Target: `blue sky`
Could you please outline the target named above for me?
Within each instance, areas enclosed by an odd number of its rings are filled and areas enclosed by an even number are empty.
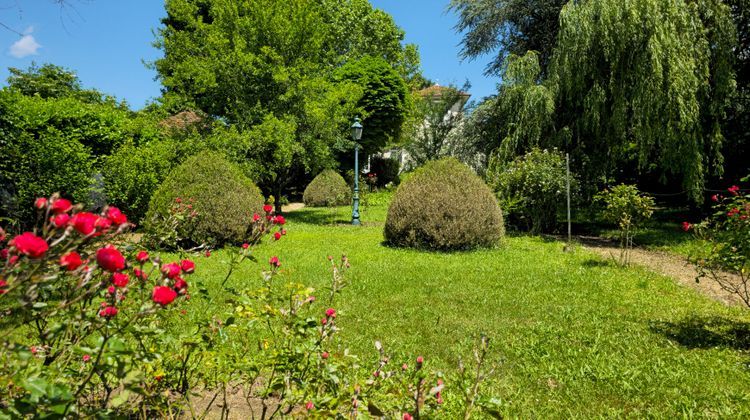
[[[0,26],[0,79],[3,85],[8,75],[8,67],[27,68],[33,60],[40,64],[48,62],[66,67],[77,72],[85,87],[92,87],[125,100],[136,109],[141,108],[148,100],[160,96],[160,84],[154,80],[155,72],[142,64],[160,57],[160,51],[152,47],[154,36],[153,32],[159,25],[160,18],[164,15],[163,2],[155,0],[69,0],[71,7],[61,9],[48,0],[0,0],[0,22],[19,32],[14,33]],[[456,20],[455,15],[444,12],[449,0],[370,0],[373,5],[393,15],[395,20],[406,32],[406,41],[419,45],[425,76],[444,85],[452,83],[460,85],[467,79],[471,82],[473,99],[478,99],[493,93],[497,80],[483,76],[483,69],[488,59],[462,63],[458,57],[460,37],[453,30]]]

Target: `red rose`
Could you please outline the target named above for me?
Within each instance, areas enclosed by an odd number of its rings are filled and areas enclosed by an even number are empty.
[[[683,222],[682,223],[682,230],[686,232],[687,232],[691,229],[692,225],[689,222],[685,221]]]
[[[286,222],[285,218],[283,216],[279,215],[275,217],[274,222],[275,223],[280,225],[284,225]]]
[[[170,263],[162,266],[161,269],[162,273],[168,278],[170,279],[174,279],[179,275],[181,271],[181,266],[176,263]]]
[[[211,252],[208,250],[206,250],[205,253],[205,257],[209,257],[211,256]]]
[[[308,401],[306,404],[306,410],[308,410],[309,411],[314,409],[314,403],[312,401]]]
[[[51,210],[55,213],[64,213],[68,212],[73,208],[72,204],[69,200],[60,198],[52,202],[52,205]]]
[[[402,419],[403,420],[413,420],[413,416],[408,413],[404,413]]]
[[[46,207],[48,203],[48,202],[47,198],[41,197],[36,199],[34,205],[36,208],[40,210]]]
[[[8,248],[3,248],[5,249],[0,250],[0,259],[4,260],[8,258],[9,250]]]
[[[100,310],[99,315],[104,318],[108,319],[112,318],[117,315],[118,311],[117,307],[111,306],[107,306]]]
[[[281,232],[281,235],[286,235],[287,233],[286,229],[283,229],[279,232]]]
[[[127,286],[129,282],[129,277],[127,274],[123,273],[114,273],[112,277],[112,281],[113,285],[119,288],[123,288]]]
[[[70,253],[63,255],[60,259],[60,266],[65,268],[69,271],[74,271],[83,264],[82,260],[80,255],[76,251],[71,251]]]
[[[136,256],[136,261],[140,263],[142,263],[146,262],[149,258],[149,254],[145,251],[140,251]]]
[[[418,356],[416,360],[417,365],[420,366],[423,364],[424,360],[422,356]]]
[[[329,353],[327,352],[323,352],[321,355],[322,359],[324,359],[324,360],[329,358]]]
[[[116,272],[125,268],[125,259],[121,253],[113,245],[107,245],[97,251],[96,255],[97,263],[103,270],[111,272]]]
[[[97,217],[95,224],[96,229],[100,232],[102,232],[106,231],[112,226],[112,222],[108,219],[103,217]]]
[[[249,244],[247,243],[243,243],[241,247],[243,248],[241,249],[247,249],[249,248]]]
[[[730,217],[732,217],[736,215],[740,212],[738,208],[732,208],[727,212],[727,216]]]
[[[280,240],[282,235],[281,234],[280,232],[275,232],[274,235],[274,239],[276,240]]]
[[[71,223],[76,231],[85,236],[89,236],[95,232],[96,225],[99,217],[91,213],[87,212],[80,212],[75,214],[72,218],[70,223]]]
[[[34,259],[42,257],[49,248],[47,242],[42,238],[30,232],[26,232],[13,238],[9,243],[10,246],[15,248],[19,253]]]
[[[737,196],[739,194],[740,188],[736,185],[734,185],[727,189],[733,195]]]
[[[165,306],[173,302],[177,298],[177,293],[173,289],[166,286],[155,286],[153,290],[152,296],[152,300],[156,303],[160,305]]]
[[[0,279],[0,295],[7,293],[8,284],[4,279]]]
[[[136,268],[135,270],[134,268],[134,274],[136,278],[143,280],[147,280],[147,274],[141,270]]]
[[[174,287],[175,291],[180,292],[184,291],[188,288],[188,284],[185,280],[180,277],[179,277],[175,280],[174,285]]]
[[[114,207],[108,207],[106,214],[107,218],[111,221],[111,223],[118,226],[124,224],[128,222],[127,218],[118,208]]]
[[[256,213],[253,216],[253,222],[256,222],[260,220],[260,215]]]
[[[55,215],[50,218],[50,222],[57,228],[62,228],[67,226],[71,219],[71,217],[66,213],[61,213]]]
[[[269,264],[276,267],[280,267],[280,262],[278,257],[276,256],[270,257]]]
[[[331,318],[336,318],[336,310],[332,308],[330,308],[326,310],[326,317]]]
[[[269,213],[273,210],[273,207],[270,205],[267,204],[263,206],[263,208],[264,212]]]
[[[180,263],[180,267],[182,271],[189,274],[194,272],[195,268],[195,264],[193,261],[189,260],[185,259],[187,260],[182,260]]]
[[[717,202],[719,201],[719,195],[717,194],[715,194],[711,197],[712,201]]]

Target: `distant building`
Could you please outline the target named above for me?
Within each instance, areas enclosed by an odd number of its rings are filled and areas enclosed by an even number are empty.
[[[398,160],[402,172],[409,167],[409,153],[404,149],[400,147],[394,147],[374,155],[386,158],[394,158]],[[436,84],[423,89],[417,92],[419,96],[426,99],[430,99],[435,102],[441,101],[447,91],[453,92],[453,88],[446,87]],[[463,113],[464,107],[472,96],[468,93],[459,90],[459,99],[450,109],[446,114],[444,118],[447,120],[454,117],[459,114]],[[364,171],[369,173],[369,160],[367,166]],[[423,124],[428,125],[428,121],[424,121]]]

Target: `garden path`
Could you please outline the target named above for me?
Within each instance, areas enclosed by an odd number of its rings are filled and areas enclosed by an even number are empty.
[[[698,275],[697,271],[684,257],[666,252],[636,248],[631,251],[631,263],[644,267],[650,270],[674,279],[681,285],[695,290],[727,305],[742,305],[742,301],[736,296],[724,290],[715,282],[704,277],[698,284],[695,280]],[[620,249],[608,240],[596,237],[576,237],[585,248],[607,259],[619,259]]]
[[[305,207],[304,203],[298,202],[294,202],[296,203],[291,203],[282,206],[282,213],[286,213],[291,212],[298,210],[299,210]]]

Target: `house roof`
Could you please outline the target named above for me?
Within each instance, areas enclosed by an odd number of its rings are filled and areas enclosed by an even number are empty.
[[[422,97],[426,97],[430,96],[434,98],[441,97],[444,92],[455,89],[454,88],[446,87],[436,84],[421,90],[417,93]],[[459,94],[464,100],[468,100],[467,99],[472,96],[468,93],[459,90]]]

